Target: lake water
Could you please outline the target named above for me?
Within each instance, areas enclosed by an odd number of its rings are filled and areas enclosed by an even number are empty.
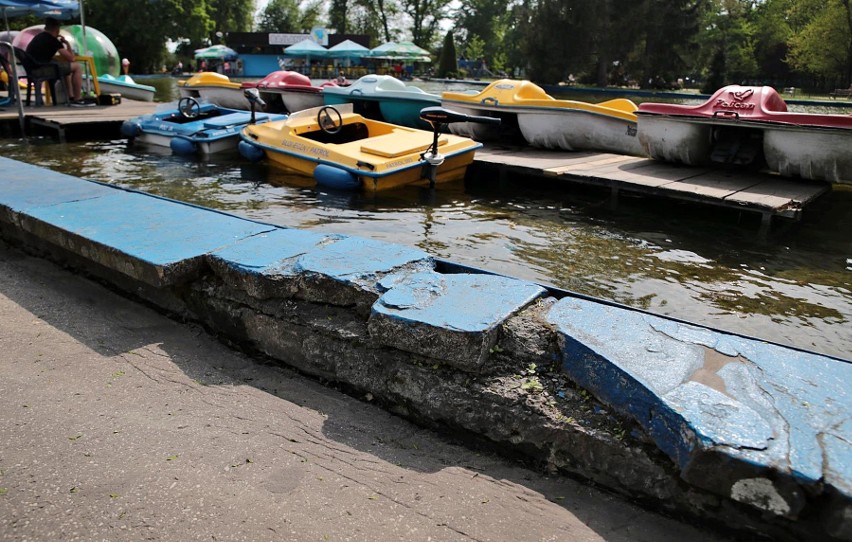
[[[47,138],[29,141],[0,139],[0,154],[73,175],[127,187],[283,226],[367,237],[421,248],[436,257],[613,301],[709,326],[849,359],[852,350],[852,186],[838,186],[806,211],[803,221],[774,229],[766,239],[757,235],[759,221],[754,215],[661,200],[622,197],[617,210],[608,208],[609,193],[520,179],[473,178],[440,186],[433,192],[413,186],[378,194],[336,193],[317,188],[310,179],[263,164],[249,165],[236,154],[216,156],[208,160],[188,159],[129,145],[124,140],[58,143]],[[164,88],[172,88],[170,78],[164,78]]]

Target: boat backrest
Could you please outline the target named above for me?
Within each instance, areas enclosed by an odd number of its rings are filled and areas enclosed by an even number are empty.
[[[321,106],[292,113],[289,117],[292,120],[304,118],[315,118],[322,107],[328,107],[326,106]],[[333,107],[343,115],[354,113],[354,104],[350,103],[345,104],[335,104]]]
[[[235,113],[224,115],[204,121],[205,128],[223,128],[229,126],[244,124],[248,124],[251,119],[251,114],[247,112],[245,113]],[[266,116],[261,113],[257,113],[257,120],[265,120]]]

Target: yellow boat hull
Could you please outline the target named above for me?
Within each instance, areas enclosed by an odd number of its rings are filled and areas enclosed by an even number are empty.
[[[242,140],[262,150],[266,158],[275,164],[305,175],[313,176],[318,165],[326,165],[349,173],[365,191],[379,191],[417,183],[429,184],[426,162],[421,155],[429,149],[433,141],[433,133],[368,119],[352,112],[351,104],[335,106],[341,113],[342,127],[339,135],[323,134],[316,115],[320,108],[299,112],[286,120],[247,126],[242,133]],[[475,152],[481,145],[469,139],[449,134],[440,134],[438,150],[445,160],[436,168],[435,183],[463,179],[467,168],[473,161]]]

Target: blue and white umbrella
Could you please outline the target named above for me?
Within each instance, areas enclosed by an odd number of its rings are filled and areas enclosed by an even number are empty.
[[[30,15],[37,15],[43,17],[50,17],[65,20],[77,17],[80,13],[80,2],[77,0],[0,0],[0,11],[2,11],[7,32],[9,31],[8,18]]]

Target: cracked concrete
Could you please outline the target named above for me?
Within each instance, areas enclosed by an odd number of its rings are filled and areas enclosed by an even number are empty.
[[[20,181],[0,180],[10,186],[11,197],[1,192],[12,226],[0,221],[0,234],[100,278],[115,287],[180,316],[201,322],[228,340],[337,385],[421,423],[482,438],[545,464],[554,471],[581,476],[625,495],[671,511],[714,520],[782,539],[804,539],[816,535],[852,539],[849,511],[850,494],[849,398],[842,383],[849,381],[850,365],[843,361],[715,331],[587,299],[543,297],[544,289],[508,278],[474,273],[436,273],[433,260],[420,251],[338,236],[322,236],[278,229],[217,213],[203,217],[204,230],[220,226],[219,234],[172,231],[202,210],[163,200],[154,226],[136,211],[152,208],[140,193],[118,198],[129,208],[115,211],[112,196],[86,200],[110,220],[86,223],[85,205],[44,204],[21,192]],[[164,230],[168,247],[159,247],[143,232]],[[29,180],[30,192],[39,193],[42,181]],[[51,173],[71,184],[87,182]],[[10,168],[37,169],[3,160]],[[92,194],[101,194],[103,186],[93,185]],[[132,229],[133,236],[115,235]]]
[[[0,241],[0,467],[0,540],[206,540],[235,541],[310,540],[503,541],[656,542],[660,540],[721,541],[728,537],[657,515],[564,477],[545,475],[483,451],[474,451],[280,367],[260,363],[226,348],[195,326],[179,324],[47,262],[10,250]]]

